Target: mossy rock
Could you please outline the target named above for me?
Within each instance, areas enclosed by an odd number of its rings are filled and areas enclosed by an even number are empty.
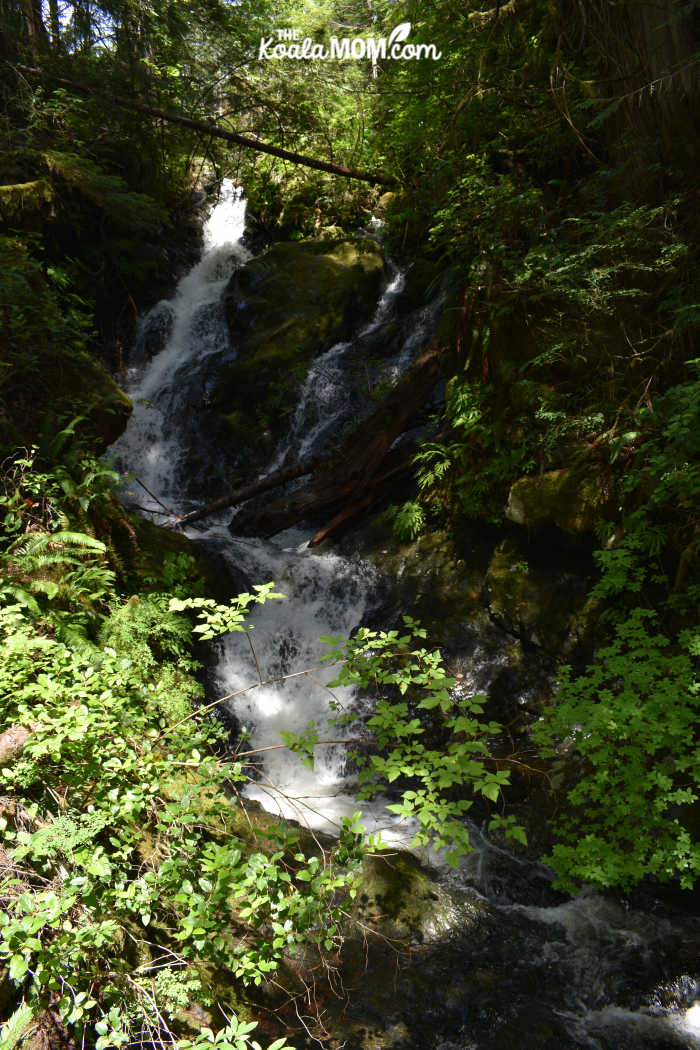
[[[276,244],[263,256],[255,259],[232,277],[225,298],[227,320],[238,358],[223,370],[213,396],[214,428],[220,441],[236,462],[253,463],[266,456],[285,428],[311,361],[341,339],[347,338],[374,308],[385,268],[378,245],[369,239],[348,240],[318,240]]]
[[[510,538],[504,540],[493,553],[486,579],[486,592],[490,616],[510,633],[533,645],[552,652],[559,652],[562,646],[569,648],[581,639],[595,610],[586,600],[588,583],[587,578],[565,570],[562,566],[543,565],[542,551],[532,551],[525,543],[521,544]]]
[[[505,513],[509,520],[531,529],[553,524],[564,531],[575,535],[592,531],[601,519],[605,501],[604,497],[591,478],[577,476],[569,469],[558,469],[536,476],[528,476],[518,479],[511,487]]]
[[[387,191],[380,196],[374,207],[374,214],[379,218],[384,218],[393,210],[397,210],[401,205],[401,199],[399,194],[394,191]]]
[[[133,577],[133,583],[138,584],[140,590],[148,589],[144,580],[158,580],[162,577],[166,559],[176,558],[180,555],[186,555],[192,558],[191,569],[187,572],[186,581],[193,595],[200,593],[203,580],[207,594],[222,602],[227,602],[232,594],[247,590],[250,585],[245,577],[236,578],[223,558],[218,557],[213,550],[204,548],[179,531],[171,529],[165,529],[134,514],[129,514],[128,520],[133,532],[133,537],[126,537],[123,530],[114,530],[113,536],[119,539],[119,553],[124,558]],[[158,583],[155,589],[163,589]]]
[[[62,429],[66,423],[79,417],[84,420],[79,430],[89,432],[92,445],[97,453],[101,453],[123,433],[132,411],[131,400],[110,376],[100,362],[86,353],[60,352],[47,347],[39,347],[32,369],[21,384],[15,379],[12,404],[0,426],[0,441],[9,446],[28,442],[28,434],[48,433]]]
[[[65,356],[56,371],[55,403],[74,400],[80,406],[91,422],[100,445],[107,449],[124,431],[133,409],[131,400],[110,376],[100,362],[84,353],[78,356]]]
[[[483,902],[475,895],[467,896],[461,901],[447,893],[413,854],[406,852],[392,853],[386,856],[371,855],[364,858],[362,876],[352,910],[356,918],[393,940],[422,944],[436,941],[447,934],[455,923],[458,911],[462,919],[474,919],[483,907]]]

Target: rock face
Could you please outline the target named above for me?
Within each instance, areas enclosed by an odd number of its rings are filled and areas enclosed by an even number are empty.
[[[494,550],[487,572],[484,590],[492,620],[529,646],[536,646],[553,654],[568,652],[577,644],[585,640],[591,629],[591,618],[595,619],[596,607],[587,597],[590,580],[585,576],[583,564],[575,566],[563,551],[549,561],[544,550],[506,538]]]
[[[575,477],[570,469],[559,469],[536,476],[528,476],[518,479],[511,487],[505,514],[508,519],[529,529],[552,524],[569,533],[576,534],[591,531],[599,521],[605,500],[603,495],[590,479]]]
[[[274,244],[264,256],[258,257],[233,276],[225,296],[226,317],[237,356],[220,374],[212,399],[217,437],[240,466],[254,466],[274,445],[295,406],[295,398],[313,358],[348,336],[375,306],[385,266],[378,246],[372,239],[307,241]]]
[[[62,363],[60,383],[66,402],[70,401],[71,397],[76,398],[85,412],[85,406],[89,406],[87,413],[99,441],[105,449],[122,434],[128,422],[133,407],[130,398],[122,391],[100,363],[86,354],[81,357],[66,357]]]
[[[44,421],[79,419],[83,421],[80,429],[89,433],[92,446],[99,455],[122,434],[132,411],[132,401],[117,385],[100,362],[86,353],[52,352],[52,348],[39,347],[31,387],[19,389],[14,395],[12,409],[0,423],[0,443],[10,447],[27,442],[26,433],[38,432]]]

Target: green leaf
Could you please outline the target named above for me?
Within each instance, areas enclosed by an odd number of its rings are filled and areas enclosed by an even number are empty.
[[[21,983],[27,972],[29,967],[29,961],[22,955],[16,954],[11,957],[9,968],[9,976],[17,984]]]

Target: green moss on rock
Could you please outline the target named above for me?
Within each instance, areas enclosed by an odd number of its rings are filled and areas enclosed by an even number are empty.
[[[536,528],[552,523],[564,531],[574,534],[592,531],[600,519],[605,500],[602,494],[591,479],[576,477],[570,469],[559,469],[537,476],[528,476],[518,479],[511,487],[505,514],[508,519],[529,528]]]
[[[33,181],[0,186],[0,221],[11,227],[24,226],[27,218],[33,218],[55,199],[53,188],[48,180],[41,178]]]
[[[72,352],[49,346],[40,346],[22,383],[18,374],[12,377],[12,397],[5,415],[0,421],[0,440],[8,446],[26,443],[28,433],[38,434],[45,428],[61,428],[68,421],[79,417],[87,422],[80,428],[89,430],[95,451],[102,452],[123,433],[132,411],[132,401],[119,387],[99,361],[84,352]]]
[[[509,632],[530,643],[555,653],[580,641],[587,631],[590,618],[595,611],[586,602],[586,580],[553,565],[549,570],[542,566],[542,551],[532,562],[532,552],[512,539],[505,539],[493,552],[486,579],[486,591],[490,615]]]
[[[458,915],[461,923],[476,921],[483,904],[476,896],[467,896],[461,902],[447,893],[413,855],[404,851],[385,856],[368,856],[364,859],[362,876],[353,908],[354,914],[361,922],[372,926],[385,936],[396,940],[423,943],[434,941],[447,934],[454,925]]]
[[[58,398],[79,403],[90,420],[100,443],[106,447],[116,441],[126,427],[133,408],[131,400],[110,376],[100,362],[85,354],[78,356],[65,356],[57,370]]]

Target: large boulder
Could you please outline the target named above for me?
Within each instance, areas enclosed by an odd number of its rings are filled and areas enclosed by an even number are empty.
[[[60,430],[71,420],[81,419],[80,433],[89,436],[93,449],[99,453],[104,452],[124,431],[132,411],[132,402],[110,376],[102,364],[86,352],[55,351],[53,347],[39,346],[36,353],[36,362],[21,383],[15,377],[10,408],[4,415],[0,414],[0,444],[10,448],[26,444],[43,431],[47,436]]]
[[[385,267],[378,244],[370,239],[281,242],[233,275],[225,296],[226,317],[237,356],[219,376],[213,398],[217,436],[239,466],[254,466],[266,456],[286,426],[311,361],[339,341],[348,337],[375,307]]]
[[[131,400],[112,378],[101,363],[87,354],[65,355],[55,364],[53,374],[55,379],[54,396],[56,405],[74,405],[73,411],[81,411],[89,420],[100,448],[106,449],[124,432],[133,408]]]
[[[515,481],[511,487],[505,513],[509,520],[532,529],[547,525],[555,525],[567,533],[576,534],[592,531],[601,518],[605,497],[590,478],[577,478],[570,469],[558,469],[536,476],[525,476]]]

